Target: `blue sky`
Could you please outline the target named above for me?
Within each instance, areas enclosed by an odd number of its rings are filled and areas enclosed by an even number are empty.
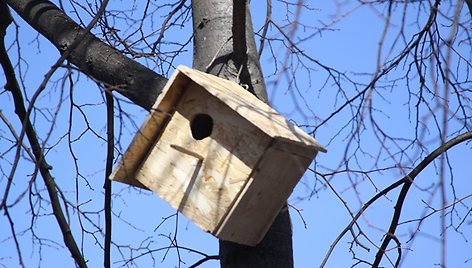
[[[38,106],[45,109],[35,112],[36,129],[41,138],[51,133],[47,143],[47,160],[54,167],[52,172],[63,192],[84,211],[91,211],[87,215],[102,228],[104,223],[103,212],[97,213],[103,206],[103,189],[106,143],[97,136],[105,137],[105,125],[106,111],[102,95],[97,86],[84,75],[74,71],[72,78],[74,86],[71,92],[69,82],[62,84],[65,68],[57,72],[40,98]],[[113,239],[122,251],[113,248],[113,267],[122,267],[121,254],[126,255],[129,246],[154,249],[153,259],[146,255],[136,259],[136,267],[175,267],[180,257],[184,268],[202,257],[185,249],[166,251],[175,236],[179,245],[213,255],[218,253],[218,241],[210,235],[201,231],[154,194],[130,188],[123,184],[113,183],[114,226]],[[314,3],[311,11],[302,12],[301,22],[314,28],[300,26],[295,35],[296,40],[303,39],[323,24],[337,19],[335,15],[353,10],[327,30],[300,44],[300,48],[312,57],[329,66],[337,69],[360,83],[367,83],[376,69],[378,47],[385,21],[378,11],[384,11],[383,6],[354,8],[355,4],[342,5],[339,13],[333,3]],[[307,172],[288,201],[301,212],[291,209],[294,237],[295,267],[318,267],[336,237],[349,222],[350,217],[341,201],[312,172]],[[288,118],[300,125],[314,125],[327,116],[340,105],[339,94],[332,80],[326,80],[326,72],[316,65],[310,73],[300,67],[296,72],[298,88],[289,87],[286,78],[273,75],[274,61],[267,52],[261,59],[272,105]],[[63,247],[57,224],[49,214],[47,199],[33,205],[34,211],[40,215],[33,223],[28,198],[22,198],[15,209],[11,209],[27,266],[53,266],[58,263],[73,267],[69,254]],[[421,222],[418,233],[416,222],[400,225],[396,234],[404,243],[406,257],[402,267],[430,267],[440,262],[440,221],[439,212]],[[355,212],[378,191],[373,185],[381,189],[399,179],[424,157],[426,153],[412,150],[408,153],[415,159],[410,163],[401,159],[406,168],[391,169],[373,173],[369,180],[366,176],[341,174],[332,178],[331,184]],[[59,55],[56,49],[15,15],[19,28],[22,56],[21,69],[25,77],[24,89],[30,97]],[[380,124],[393,135],[411,137],[414,124],[405,82],[400,80],[389,88],[379,88],[372,98],[379,110],[374,115]],[[348,122],[351,110],[347,109],[337,117],[318,129],[315,134],[318,141],[327,146],[328,154],[319,154],[314,166],[321,174],[338,168],[346,151],[350,128],[339,131]],[[446,215],[454,226],[462,226],[458,231],[449,228],[447,234],[447,267],[469,267],[472,257],[467,250],[471,235],[470,200],[466,199]],[[436,193],[439,162],[435,162],[419,176],[407,199],[402,219],[413,220],[442,206]],[[379,244],[389,223],[398,193],[397,189],[368,209],[359,222],[371,242]],[[97,227],[70,210],[70,216],[74,233],[92,267],[100,267],[102,262],[102,236],[97,233],[80,232],[80,224],[87,230],[97,232]],[[470,194],[470,143],[459,145],[448,152],[448,159],[452,166],[455,195],[459,199]],[[378,153],[380,144],[371,125],[367,124],[360,143],[363,153],[346,165],[353,169],[374,167],[371,155]],[[138,107],[120,102],[127,114],[122,125],[116,124],[117,132],[122,126],[123,134],[120,138],[120,144],[124,150],[147,113]],[[18,267],[18,261],[5,217],[0,217],[0,267]],[[326,267],[349,267],[356,263],[350,250],[352,238],[348,232],[339,242]],[[29,161],[21,161],[15,176],[15,183],[9,199],[11,203],[26,190],[34,169]],[[421,118],[427,129],[423,141],[429,152],[439,145],[433,119],[425,113]],[[7,92],[1,92],[0,97],[1,109],[19,133],[20,126],[13,112],[11,98]],[[13,151],[8,151],[12,143],[6,139],[1,139],[2,169],[8,175]],[[372,261],[377,249],[367,239],[360,237],[361,242],[370,248],[370,253],[354,244],[353,249],[357,257]],[[255,29],[259,28],[264,18],[262,3],[252,3]],[[400,28],[398,10],[385,41],[391,42]],[[274,11],[275,20],[282,22],[285,15],[284,5],[277,2]],[[190,33],[188,27],[179,32],[166,34],[166,39],[183,38]],[[191,51],[176,59],[175,64],[191,65]],[[379,156],[379,167],[390,167],[393,161],[382,152]],[[388,78],[394,79],[403,75],[409,65],[405,64],[398,67]],[[418,26],[410,22],[405,30],[407,40],[418,31]],[[87,122],[77,107],[69,115],[70,95],[86,116]],[[355,95],[356,89],[348,81],[343,86],[349,96]],[[33,187],[34,191],[46,195],[39,177]],[[33,234],[26,229],[34,225],[35,234],[45,244],[39,245],[36,239],[32,245]],[[281,56],[286,51],[275,42],[273,50]],[[470,46],[462,45],[457,48],[465,55],[470,54]],[[10,45],[16,34],[11,26],[7,35]],[[209,261],[200,267],[219,267],[218,261]],[[13,60],[18,59],[14,44],[9,52]],[[0,179],[0,189],[4,189],[7,179],[3,175]],[[414,5],[409,11],[411,21],[417,14]],[[393,56],[402,47],[400,41],[391,52]],[[457,129],[461,122],[451,121],[451,129]],[[461,75],[470,75],[470,70],[462,66]],[[425,21],[425,15],[420,12],[418,16],[420,23]],[[7,136],[6,127],[2,125],[0,134]],[[412,77],[410,86],[418,84],[417,78]],[[413,232],[417,233],[413,241],[407,242]],[[448,192],[448,203],[453,202],[453,196]],[[69,120],[73,127],[68,137]],[[382,59],[391,51],[384,49]],[[379,85],[386,85],[387,81],[379,81]],[[78,158],[76,167],[72,157]],[[49,121],[57,115],[55,123]],[[429,202],[431,207],[426,207],[424,202]],[[461,17],[468,15],[465,9]],[[355,150],[351,146],[347,152]],[[270,35],[276,34],[273,28]],[[362,264],[355,267],[368,267]]]

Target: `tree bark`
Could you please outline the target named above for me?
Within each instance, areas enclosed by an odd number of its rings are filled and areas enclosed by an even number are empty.
[[[90,33],[84,33],[84,29],[76,23],[61,10],[49,1],[27,0],[6,0],[7,4],[12,8],[29,24],[36,30],[50,41],[61,53],[67,50],[74,40],[80,34],[85,34],[83,41],[72,51],[67,59],[79,69],[83,72],[99,82],[106,84],[136,104],[148,110],[150,109],[167,81],[167,79],[139,63],[125,56],[117,50],[107,45]]]
[[[233,21],[233,0],[195,0],[192,1],[194,36],[194,48],[193,67],[216,75],[231,80],[247,85],[247,88],[259,98],[267,102],[267,94],[257,52],[249,9],[245,1],[234,1],[235,8],[242,8],[246,10],[245,22]],[[220,240],[220,255],[221,267],[293,267],[292,234],[290,218],[286,205],[279,214],[263,240],[255,247],[250,247],[227,241]],[[245,27],[245,38],[240,36],[233,36],[232,29],[238,28],[237,22]],[[240,47],[247,47],[247,57],[241,57]],[[246,44],[233,43],[246,39]],[[239,53],[235,53],[234,48],[238,48]],[[244,17],[239,14],[236,18]]]
[[[238,8],[246,8],[246,14],[244,23],[246,30],[246,37],[232,36],[233,22],[233,0],[216,0],[204,1],[198,0],[192,2],[192,11],[194,35],[193,64],[193,68],[207,72],[232,81],[247,85],[249,90],[262,100],[268,102],[265,84],[254,39],[254,33],[250,13],[247,5]],[[238,46],[233,45],[233,42],[238,42],[245,39],[247,42],[246,46],[248,52],[245,59],[241,59],[240,55],[235,56],[233,48]],[[244,69],[240,70],[242,64]]]

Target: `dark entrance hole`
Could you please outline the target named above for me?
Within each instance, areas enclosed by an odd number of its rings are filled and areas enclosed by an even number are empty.
[[[211,135],[213,127],[213,119],[207,114],[197,114],[191,121],[190,125],[192,136],[193,138],[197,140],[201,140]]]

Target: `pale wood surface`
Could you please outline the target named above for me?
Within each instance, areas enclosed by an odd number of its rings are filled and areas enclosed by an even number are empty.
[[[179,103],[173,116],[160,138],[151,151],[146,161],[136,174],[136,179],[167,201],[173,206],[206,231],[212,231],[220,222],[227,212],[261,156],[270,140],[268,136],[254,128],[249,122],[230,109],[225,108],[223,103],[195,84],[191,84],[186,93]],[[190,128],[190,122],[195,115],[200,113],[205,113],[211,116],[215,122],[211,136],[201,140],[192,139]]]
[[[146,189],[148,188],[135,179],[135,173],[140,165],[145,159],[151,148],[160,135],[167,122],[171,120],[175,107],[191,80],[184,74],[180,72],[175,72],[169,80],[162,92],[158,97],[151,111],[150,115],[146,118],[138,132],[133,139],[125,153],[119,162],[117,167],[110,176],[110,179]]]
[[[201,228],[221,238],[249,245],[256,245],[263,236],[284,203],[318,151],[326,152],[325,148],[314,139],[290,123],[273,109],[235,83],[182,66],[181,65],[171,78],[154,105],[151,112],[110,178],[114,180],[151,190],[156,193]],[[191,136],[190,123],[195,115],[202,113],[209,115],[213,120],[213,129],[211,135],[201,140],[196,140]]]
[[[261,160],[258,165],[257,172],[253,174],[235,203],[225,220],[214,233],[222,239],[233,241],[243,244],[254,246],[261,240],[296,185],[310,163],[310,159],[292,154],[287,154],[287,145],[282,141],[274,140],[269,148],[267,148]]]
[[[213,95],[221,100],[232,109],[238,113],[243,117],[248,119],[258,128],[272,137],[284,137],[299,142],[308,146],[314,146],[319,151],[326,152],[326,149],[316,140],[288,121],[274,109],[234,82],[211,75],[183,66],[179,66],[178,70],[190,76],[192,80],[204,87]]]

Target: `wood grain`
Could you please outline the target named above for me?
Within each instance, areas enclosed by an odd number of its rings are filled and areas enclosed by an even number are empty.
[[[171,78],[154,105],[151,113],[145,121],[110,179],[151,190],[205,231],[209,232],[222,239],[255,246],[262,238],[317,152],[326,152],[325,148],[314,139],[292,124],[266,104],[235,83],[182,66],[180,66]],[[202,113],[212,119],[210,135],[198,140],[193,138],[191,126],[195,126],[193,119]]]

